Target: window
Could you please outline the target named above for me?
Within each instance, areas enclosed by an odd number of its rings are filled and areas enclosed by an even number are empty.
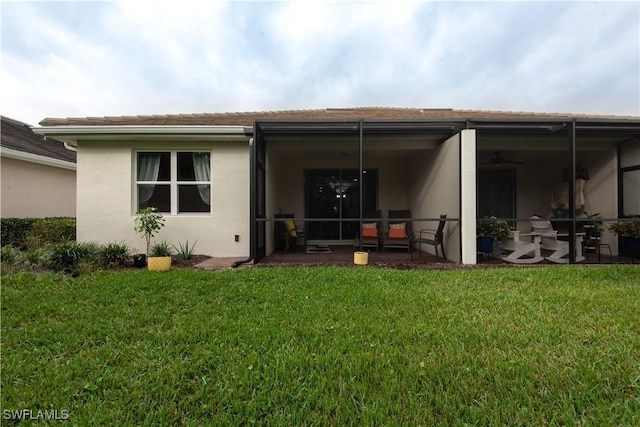
[[[172,214],[187,213],[211,212],[211,165],[209,152],[194,152],[173,151],[169,152],[137,152],[137,175],[136,182],[138,210],[148,207],[156,207],[159,211]]]

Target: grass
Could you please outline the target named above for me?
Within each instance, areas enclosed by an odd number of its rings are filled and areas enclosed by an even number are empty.
[[[369,268],[254,268],[214,273],[175,269],[164,274],[145,271],[95,272],[72,279],[62,275],[19,273],[2,277],[2,410],[66,410],[75,425],[237,425],[242,424],[301,425],[640,425],[640,270],[634,266],[596,267],[555,266],[550,267],[441,271],[403,271]]]

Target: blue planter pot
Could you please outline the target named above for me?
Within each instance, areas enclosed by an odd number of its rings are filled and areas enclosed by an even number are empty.
[[[484,254],[492,254],[493,252],[493,245],[494,239],[491,237],[479,237],[477,240],[477,251]]]
[[[622,253],[627,256],[632,258],[636,257],[640,257],[640,239],[632,237],[622,236]]]

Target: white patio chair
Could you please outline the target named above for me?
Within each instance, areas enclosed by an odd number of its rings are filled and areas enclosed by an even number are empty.
[[[540,235],[536,233],[522,234],[518,231],[511,231],[511,237],[502,239],[503,246],[502,249],[509,252],[509,255],[501,257],[504,261],[519,264],[531,264],[539,262],[544,259],[541,255]],[[531,237],[531,239],[521,240],[520,237]]]
[[[569,255],[569,242],[564,240],[559,240],[558,237],[568,237],[568,234],[558,234],[557,230],[554,230],[550,221],[535,216],[531,218],[532,233],[540,234],[541,249],[552,252],[550,256],[544,257],[548,260],[555,263],[569,263],[569,258],[565,256]],[[582,262],[585,258],[582,254],[582,244],[584,237],[584,233],[576,233],[576,262]]]

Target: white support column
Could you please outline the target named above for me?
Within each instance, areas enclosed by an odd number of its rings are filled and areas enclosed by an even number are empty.
[[[462,264],[477,264],[476,238],[476,187],[476,169],[477,165],[476,152],[476,130],[462,130],[461,135],[460,159],[461,177],[461,228]]]

